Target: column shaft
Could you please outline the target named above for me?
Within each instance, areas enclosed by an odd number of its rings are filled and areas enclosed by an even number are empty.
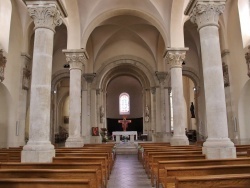
[[[223,76],[222,67],[220,47],[218,29],[218,24],[219,16],[224,12],[226,0],[221,0],[211,1],[205,0],[199,1],[195,0],[190,3],[189,4],[185,11],[185,14],[189,14],[191,18],[190,20],[198,25],[198,29],[200,34],[200,38],[203,70],[205,96],[206,112],[207,128],[208,138],[203,145],[203,152],[208,159],[223,158],[236,158],[236,150],[233,144],[228,137],[227,117],[225,96]]]
[[[186,119],[185,100],[184,102],[183,90],[182,69],[182,63],[185,58],[186,50],[187,52],[188,48],[168,48],[166,53],[166,57],[168,61],[171,65],[171,85],[172,89],[173,111],[173,116],[174,134],[170,141],[171,145],[188,145],[189,143],[187,136],[185,135]]]
[[[200,30],[200,36],[202,56],[203,70],[204,81],[205,97],[206,102],[207,122],[207,129],[209,138],[228,138],[226,108],[225,98],[224,83],[223,78],[221,57],[219,39],[218,28],[214,26],[204,27]],[[210,47],[213,46],[213,48]]]
[[[79,69],[70,69],[70,102],[69,121],[69,137],[80,137],[80,132],[81,130],[79,124],[80,126],[81,103],[80,104],[81,98],[81,70]]]
[[[69,63],[70,67],[70,99],[69,126],[69,136],[65,144],[66,147],[82,147],[84,144],[83,139],[81,133],[81,80],[82,70],[85,60],[86,62],[87,56],[85,50],[81,49],[71,49],[69,50],[63,50],[63,52],[66,56],[66,61]]]

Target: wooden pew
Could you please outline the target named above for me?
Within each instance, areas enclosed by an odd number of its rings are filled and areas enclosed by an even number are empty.
[[[250,158],[238,158],[234,159],[207,159],[189,160],[182,160],[164,161],[158,161],[158,165],[156,168],[158,169],[153,171],[154,175],[152,176],[156,177],[156,187],[159,187],[159,184],[164,182],[165,170],[165,168],[170,167],[184,167],[201,166],[205,166],[218,165],[216,166],[223,165],[235,165],[246,164],[250,164]]]
[[[107,158],[108,174],[108,178],[111,173],[113,162],[112,158],[108,152],[93,153],[93,152],[91,153],[87,152],[81,153],[83,152],[74,153],[68,152],[70,153],[56,153],[56,157],[105,157]]]
[[[205,155],[201,154],[197,154],[199,155],[159,155],[153,156],[153,162],[149,165],[149,169],[147,173],[149,178],[151,178],[151,182],[152,186],[156,185],[154,184],[155,180],[157,183],[157,178],[155,174],[154,173],[155,167],[154,167],[157,162],[162,160],[163,161],[183,160],[189,160],[196,159],[196,160],[200,159],[204,159],[206,158]]]
[[[0,169],[97,169],[98,173],[98,181],[100,181],[102,186],[103,187],[107,186],[105,184],[104,177],[105,179],[104,173],[102,167],[102,163],[100,162],[91,162],[93,163],[87,162],[83,162],[81,163],[73,163],[69,164],[65,163],[0,163]]]
[[[9,157],[8,153],[0,153],[0,162],[8,162],[9,161]]]
[[[56,179],[89,179],[91,187],[96,188],[101,188],[101,182],[99,182],[98,177],[98,170],[96,169],[0,169],[0,179],[7,178],[44,178],[51,179],[49,178]]]
[[[13,178],[9,179],[0,179],[0,182],[1,188],[44,188],[44,187],[49,188],[91,188],[90,180],[86,179],[70,179],[64,180],[54,179],[36,178],[37,179],[23,178]]]
[[[166,187],[168,183],[172,183],[172,179],[175,179],[179,177],[192,176],[198,176],[213,175],[232,174],[244,174],[249,173],[250,175],[250,165],[242,164],[244,165],[227,165],[209,166],[205,166],[185,167],[165,167],[165,187]]]
[[[174,150],[170,150],[168,151],[148,151],[145,155],[144,159],[144,163],[143,163],[146,170],[147,171],[151,170],[150,169],[150,167],[152,163],[152,157],[156,156],[171,155],[202,155],[202,151],[195,151],[197,150],[193,151],[183,150],[178,151],[180,150],[175,151],[177,150],[172,151]]]
[[[53,157],[53,163],[66,163],[70,164],[73,163],[90,162],[101,162],[102,164],[102,169],[104,173],[104,179],[105,185],[107,185],[108,175],[109,175],[108,172],[107,160],[106,157]]]
[[[249,188],[250,182],[250,174],[228,174],[226,175],[213,175],[184,177],[179,177],[175,179],[173,184],[170,184],[171,188],[196,188],[212,188],[210,187],[219,188]]]
[[[7,152],[8,156],[8,162],[21,162],[21,150],[17,151],[17,150],[2,149],[0,151],[0,154],[6,154]]]

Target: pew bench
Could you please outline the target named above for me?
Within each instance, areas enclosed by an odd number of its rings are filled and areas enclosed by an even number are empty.
[[[104,173],[104,178],[105,186],[107,186],[108,174],[109,176],[108,171],[107,161],[106,157],[53,157],[53,163],[64,163],[71,164],[75,163],[90,162],[101,162],[102,166],[102,169]]]
[[[215,166],[224,165],[240,165],[245,164],[249,165],[250,163],[250,158],[238,158],[234,159],[210,159],[186,160],[182,160],[164,161],[158,161],[157,170],[155,170],[153,171],[154,175],[152,176],[156,177],[156,187],[158,188],[159,186],[159,184],[163,184],[164,182],[165,172],[165,168],[176,167],[185,167],[204,166],[208,166],[217,165]]]
[[[219,188],[249,188],[250,182],[250,174],[229,174],[225,175],[209,175],[203,176],[179,177],[174,180],[174,183],[167,185],[165,185],[165,188],[201,188],[212,188],[210,187]]]
[[[64,180],[54,179],[36,178],[32,179],[28,178],[12,178],[8,179],[0,179],[0,182],[1,188],[44,188],[44,187],[49,188],[91,188],[90,180],[86,179],[70,179]]]
[[[183,160],[194,160],[205,159],[206,157],[205,155],[201,154],[199,155],[159,155],[153,156],[152,162],[153,163],[149,164],[149,169],[147,173],[149,178],[151,178],[151,185],[153,186],[156,184],[154,183],[155,181],[157,185],[158,175],[157,173],[156,173],[158,169],[157,168],[157,163],[160,161],[166,161]]]
[[[66,179],[64,180],[71,179],[89,179],[91,187],[96,188],[100,188],[102,187],[102,183],[100,179],[99,180],[100,175],[98,175],[98,170],[96,169],[0,169],[0,179],[9,178],[7,179],[16,178],[32,178],[30,179],[37,178],[58,179]]]
[[[97,169],[98,175],[98,181],[100,181],[102,185],[102,187],[104,187],[106,186],[104,180],[105,177],[104,174],[102,167],[102,163],[100,162],[91,162],[93,163],[87,162],[83,162],[81,163],[73,163],[69,164],[65,163],[0,163],[0,169]]]
[[[79,153],[56,153],[56,157],[106,157],[107,161],[108,171],[109,175],[108,173],[108,178],[111,173],[112,168],[113,164],[113,161],[111,156],[108,152],[92,153],[86,152],[88,153],[77,152]]]

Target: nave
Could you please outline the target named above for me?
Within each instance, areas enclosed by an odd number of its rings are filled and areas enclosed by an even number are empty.
[[[142,164],[138,161],[137,155],[131,154],[127,154],[129,155],[117,155],[115,163],[109,180],[108,181],[108,188],[151,188],[150,179],[148,179],[144,169],[143,168]]]

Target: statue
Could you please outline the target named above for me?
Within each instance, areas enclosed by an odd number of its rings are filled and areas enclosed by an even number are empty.
[[[191,114],[191,118],[195,118],[194,105],[192,101],[191,103],[190,110]]]
[[[102,105],[100,108],[100,123],[103,123],[104,119],[104,107]]]
[[[145,122],[149,122],[149,109],[147,105],[146,104],[145,115]]]

